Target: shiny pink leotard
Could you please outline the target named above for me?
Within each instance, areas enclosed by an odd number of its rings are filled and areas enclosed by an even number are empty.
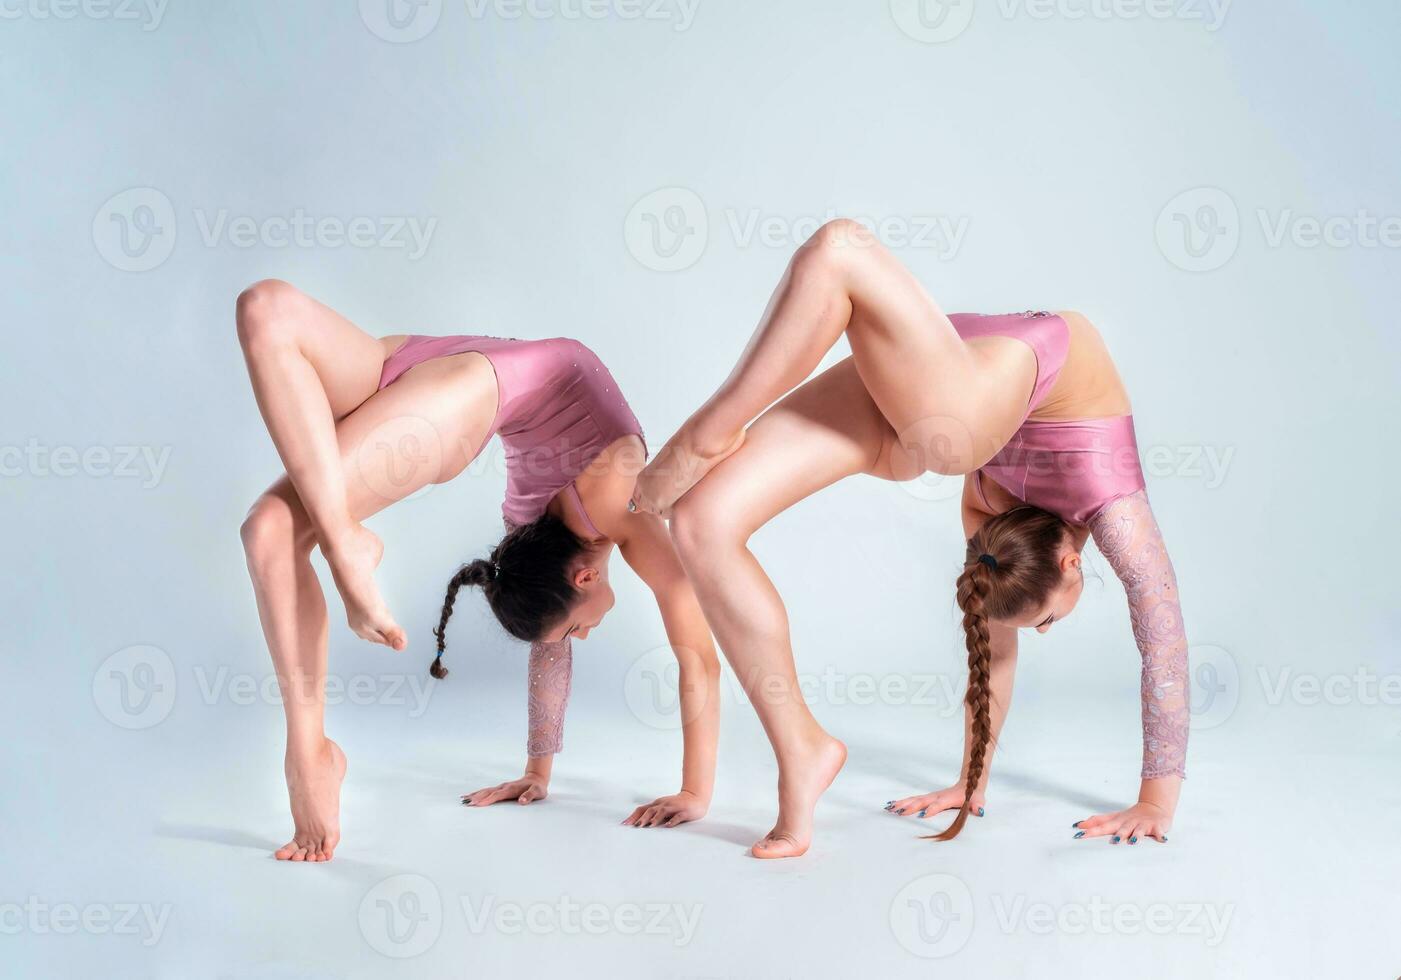
[[[1141,689],[1144,745],[1142,777],[1184,776],[1190,714],[1187,646],[1173,569],[1148,500],[1131,416],[1062,421],[1035,421],[1028,419],[1055,382],[1069,349],[1069,330],[1062,317],[1043,312],[1005,315],[954,314],[949,317],[960,337],[1005,336],[1027,342],[1037,357],[1037,378],[1021,426],[1004,448],[968,479],[986,507],[981,480],[985,475],[1018,499],[1048,511],[1073,524],[1086,525],[1127,591],[1132,629],[1142,658]]]
[[[478,336],[411,336],[384,362],[379,388],[386,388],[419,362],[470,352],[481,353],[491,363],[498,384],[498,408],[488,436],[499,433],[506,451],[507,487],[502,509],[507,528],[529,523],[541,517],[554,497],[564,491],[588,527],[596,531],[573,483],[596,457],[620,437],[643,434],[640,426],[608,369],[590,349],[578,341],[565,338],[527,341]],[[532,757],[551,755],[562,749],[563,722],[570,692],[572,673],[572,641],[533,642],[528,669],[529,703],[528,754]]]

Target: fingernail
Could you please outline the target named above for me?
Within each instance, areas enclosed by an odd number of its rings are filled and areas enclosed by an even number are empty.
[[[1168,839],[1166,836],[1164,836],[1160,838],[1161,843],[1166,843]]]
[[[892,807],[895,801],[891,800],[893,801],[887,801],[886,807]]]
[[[927,812],[923,809],[922,809],[918,812],[917,816],[923,818],[921,817],[925,817],[926,813]]]
[[[1112,843],[1116,844],[1120,842],[1121,838],[1117,835],[1112,837]]]
[[[1132,845],[1137,843],[1138,838],[1136,836],[1131,836],[1128,843]]]
[[[985,809],[980,806],[976,814],[980,817],[983,817],[985,814]]]
[[[1078,821],[1071,825],[1073,829],[1081,827],[1080,826],[1080,824],[1084,821]]]
[[[1080,831],[1075,834],[1074,835],[1073,839],[1079,839],[1085,836],[1085,831]]]

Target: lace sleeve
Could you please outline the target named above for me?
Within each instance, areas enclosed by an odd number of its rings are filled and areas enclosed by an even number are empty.
[[[1176,576],[1145,492],[1140,491],[1106,505],[1089,523],[1094,540],[1126,589],[1134,637],[1142,658],[1141,692],[1144,749],[1142,779],[1184,775],[1190,718],[1190,681],[1185,630],[1180,609]]]
[[[563,724],[571,687],[572,675],[572,640],[567,638],[557,642],[536,642],[532,644],[529,661],[528,732],[528,757],[535,758],[559,753],[563,746]]]

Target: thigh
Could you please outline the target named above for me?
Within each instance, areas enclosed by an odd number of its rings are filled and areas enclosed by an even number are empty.
[[[246,329],[248,321],[275,334],[288,336],[316,372],[335,417],[342,419],[377,391],[384,362],[403,340],[403,335],[376,339],[339,313],[288,283],[277,280],[266,280],[253,285],[240,296],[238,307],[241,329]]]
[[[917,469],[954,473],[974,470],[1004,446],[1020,424],[1036,377],[1036,358],[1027,346],[1009,338],[990,338],[965,344],[942,309],[907,268],[884,248],[875,246],[852,268],[853,328],[847,334],[864,384],[908,455],[916,457]]]
[[[703,516],[702,525],[746,538],[783,510],[847,476],[874,471],[891,430],[866,389],[851,357],[793,391],[759,418],[747,431],[742,447],[710,472],[683,500],[684,510]]]
[[[463,472],[490,436],[497,405],[497,382],[488,362],[480,354],[463,354],[416,366],[392,385],[375,393],[337,423],[336,432],[344,472],[349,512],[355,520],[363,520],[431,484],[447,482]],[[283,475],[265,494],[291,509],[294,521],[309,535],[311,526],[288,478]]]

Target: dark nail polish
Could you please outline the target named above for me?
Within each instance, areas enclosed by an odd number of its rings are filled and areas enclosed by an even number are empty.
[[[1120,836],[1116,835],[1112,837],[1112,843],[1116,844],[1120,842],[1121,840]]]
[[[1080,826],[1080,824],[1084,821],[1078,821],[1071,825],[1073,829],[1081,827]]]
[[[986,814],[984,808],[980,807],[977,812],[978,817],[982,817]]]
[[[1138,839],[1135,835],[1129,838],[1129,842],[1131,845],[1137,843]]]
[[[1079,839],[1085,836],[1085,831],[1079,831],[1075,834],[1073,839]]]
[[[1166,843],[1168,839],[1166,836],[1164,836],[1160,838],[1161,843]]]
[[[926,811],[922,809],[918,812],[917,816],[922,818],[926,816]]]
[[[886,807],[889,808],[889,807],[893,806],[895,801],[891,800],[893,801],[887,801]]]

